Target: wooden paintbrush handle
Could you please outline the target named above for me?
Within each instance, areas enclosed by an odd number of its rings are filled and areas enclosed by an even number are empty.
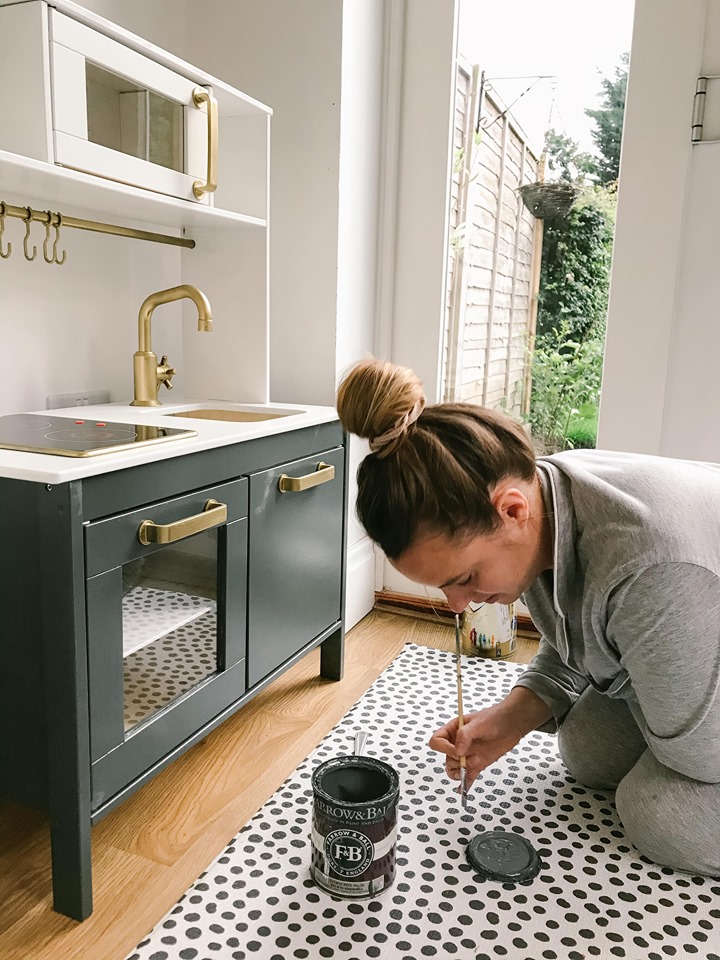
[[[462,728],[464,724],[463,699],[462,692],[462,681],[461,668],[460,651],[458,648],[456,658],[457,684],[458,716],[458,729]],[[460,764],[461,768],[466,768],[466,756],[460,756]]]

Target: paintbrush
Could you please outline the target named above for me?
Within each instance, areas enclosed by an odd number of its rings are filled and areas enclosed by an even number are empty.
[[[461,641],[459,615],[455,614],[455,636],[456,658],[457,682],[458,714],[458,730],[462,729],[464,722],[462,692],[461,655]],[[460,762],[461,780],[460,779],[461,793],[461,801],[463,809],[467,810],[466,762],[466,758],[464,755],[459,758]]]

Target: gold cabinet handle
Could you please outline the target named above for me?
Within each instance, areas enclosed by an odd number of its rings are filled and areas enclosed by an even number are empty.
[[[211,499],[206,502],[203,512],[166,525],[158,524],[151,520],[143,520],[138,529],[138,539],[144,546],[153,543],[166,544],[174,542],[219,525],[225,523],[227,519],[227,505]]]
[[[330,481],[335,477],[335,466],[320,461],[314,472],[300,477],[291,477],[286,474],[281,474],[278,481],[278,488],[281,493],[302,491]]]
[[[207,164],[207,181],[196,180],[193,184],[193,192],[196,198],[200,199],[207,193],[212,193],[217,189],[218,181],[217,169],[218,165],[218,102],[204,87],[195,87],[192,96],[193,103],[197,108],[201,108],[203,103],[207,104],[208,125]]]

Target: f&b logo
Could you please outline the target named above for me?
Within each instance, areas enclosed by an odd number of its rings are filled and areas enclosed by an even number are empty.
[[[363,873],[372,862],[374,850],[372,842],[363,834],[353,830],[341,829],[333,831],[326,836],[325,843],[325,852],[329,867],[342,877],[356,877]]]

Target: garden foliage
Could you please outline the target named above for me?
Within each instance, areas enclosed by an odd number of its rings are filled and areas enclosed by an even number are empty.
[[[596,442],[616,202],[617,167],[628,61],[624,56],[613,80],[604,79],[602,109],[588,112],[599,126],[594,138],[602,156],[593,158],[579,152],[575,142],[551,129],[546,136],[546,150],[549,169],[560,179],[574,183],[579,189],[579,197],[567,216],[545,221],[535,343],[529,345],[533,355],[532,392],[528,420],[538,452],[552,452],[573,447],[594,447]]]
[[[545,222],[536,336],[533,351],[532,392],[528,420],[537,446],[542,453],[578,446],[594,447],[597,431],[614,222],[615,195],[598,186],[586,186],[567,217]]]

